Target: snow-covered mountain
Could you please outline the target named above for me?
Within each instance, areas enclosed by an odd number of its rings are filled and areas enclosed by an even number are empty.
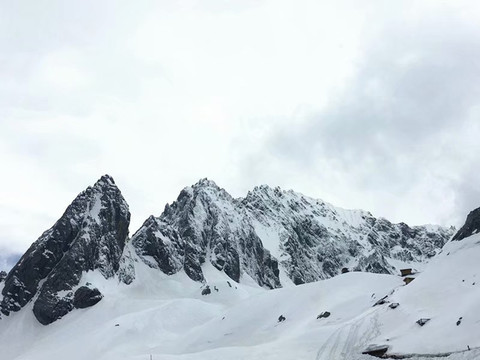
[[[384,218],[375,218],[368,212],[360,210],[345,210],[295,192],[262,186],[254,188],[245,198],[235,199],[213,182],[205,179],[190,187],[185,188],[174,203],[167,206],[159,217],[150,217],[133,236],[131,241],[136,253],[149,265],[169,274],[184,270],[194,281],[206,281],[201,268],[203,263],[208,262],[237,282],[241,280],[242,274],[247,274],[261,286],[276,288],[289,281],[299,284],[329,278],[340,273],[342,268],[379,273],[397,273],[400,267],[412,266],[421,268],[428,259],[435,255],[453,234],[454,229],[431,225],[409,227],[405,223],[393,224]]]
[[[237,283],[252,280],[261,287],[272,289],[291,284],[302,284],[332,277],[340,273],[342,268],[379,273],[397,273],[400,266],[422,267],[426,260],[435,255],[452,234],[453,230],[432,225],[411,227],[405,224],[393,224],[382,218],[378,219],[365,211],[340,209],[322,201],[309,198],[301,194],[265,186],[257,187],[244,198],[235,199],[212,181],[205,179],[190,187],[183,189],[175,202],[167,206],[159,217],[150,216],[129,241],[127,237],[130,215],[127,203],[111,177],[106,175],[79,195],[53,227],[45,232],[30,248],[5,278],[0,311],[5,315],[18,311],[32,301],[34,314],[40,323],[48,324],[62,317],[72,310],[93,305],[103,298],[95,283],[81,285],[84,272],[98,270],[106,279],[116,276],[128,285],[134,282],[139,261],[168,275],[184,272],[190,279],[202,283],[208,291],[209,280],[204,273],[204,266],[208,263]]]
[[[470,213],[465,224],[451,240],[443,243],[453,230],[430,226],[411,228],[404,224],[395,225],[359,210],[343,210],[293,192],[263,186],[256,188],[243,199],[234,199],[212,182],[205,180],[183,190],[177,200],[158,217],[151,218],[128,240],[129,207],[111,178],[106,175],[75,199],[58,222],[37,240],[0,284],[3,296],[0,329],[1,360],[54,360],[59,359],[138,360],[263,359],[367,360],[372,358],[361,353],[373,345],[385,350],[391,358],[469,360],[480,359],[480,287],[477,260],[480,256],[480,209]],[[378,271],[376,267],[362,268],[371,254],[383,257],[386,266],[380,269],[384,274],[360,271],[337,274],[342,266]],[[422,269],[407,286],[399,275],[386,274],[397,266],[410,263]],[[327,259],[335,262],[330,274],[323,265]],[[308,282],[295,287],[294,282]],[[303,281],[294,280],[301,274]],[[357,252],[348,252],[352,246]]]
[[[127,240],[130,215],[127,204],[111,177],[105,175],[93,185],[78,195],[59,220],[36,241],[31,246],[5,278],[2,294],[3,298],[0,305],[1,312],[5,315],[18,311],[30,302],[33,302],[33,312],[40,323],[48,324],[60,318],[75,308],[81,308],[101,300],[101,295],[97,289],[86,286],[77,288],[84,272],[98,270],[106,278],[114,277],[119,268],[120,260],[126,239]]]

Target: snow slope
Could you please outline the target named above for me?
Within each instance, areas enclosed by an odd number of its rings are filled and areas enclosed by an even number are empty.
[[[239,285],[209,265],[204,268],[212,294],[201,296],[202,285],[189,279],[183,272],[170,276],[164,275],[138,262],[137,281],[129,286],[112,279],[107,280],[96,271],[85,273],[81,282],[95,281],[105,298],[93,308],[73,311],[70,315],[48,326],[42,326],[35,319],[31,311],[14,313],[0,322],[0,347],[2,351],[2,359],[70,359],[148,359],[150,354],[156,359],[213,359],[217,358],[242,359],[272,359],[315,358],[322,342],[345,323],[351,321],[370,308],[377,298],[382,296],[402,282],[395,276],[364,273],[349,273],[324,281],[270,291],[258,287],[253,280]],[[325,319],[315,319],[323,311],[330,311],[332,315]],[[280,323],[276,320],[283,314],[287,319]]]
[[[267,291],[246,276],[240,284],[234,282],[224,273],[218,271],[210,264],[205,264],[202,270],[211,292],[208,296],[200,295],[206,285],[193,281],[183,272],[168,276],[148,266],[134,256],[136,267],[136,281],[128,286],[116,278],[105,279],[98,271],[84,273],[80,285],[93,281],[105,296],[96,306],[85,309],[78,309],[53,324],[44,327],[36,321],[31,311],[20,311],[0,320],[0,346],[3,360],[54,360],[59,359],[137,360],[160,359],[164,360],[235,359],[272,359],[353,360],[372,359],[360,353],[370,344],[390,344],[389,353],[404,354],[434,354],[459,351],[446,358],[450,360],[471,360],[480,358],[479,346],[480,314],[480,289],[477,284],[477,260],[480,256],[480,234],[460,241],[449,242],[442,251],[413,282],[405,286],[399,276],[357,272],[346,273],[327,280]],[[389,294],[387,301],[401,304],[395,309],[389,309],[388,305],[372,306],[380,299]],[[414,322],[424,316],[432,319],[422,328]],[[329,317],[317,319],[317,315],[325,311],[332,313]],[[463,318],[460,325],[455,325],[459,317]],[[281,314],[287,319],[278,323]],[[428,359],[419,355],[411,359]],[[472,351],[465,351],[468,344]]]
[[[382,331],[376,342],[384,342],[387,338],[392,347],[392,352],[407,353],[433,353],[467,350],[467,345],[471,348],[480,347],[480,270],[479,266],[480,252],[480,235],[474,235],[459,241],[450,241],[444,247],[441,253],[430,262],[423,273],[407,286],[400,288],[389,297],[389,301],[401,304],[396,310],[390,310],[385,304],[379,314]],[[432,318],[423,328],[414,323],[421,318]],[[461,317],[461,323],[456,324]]]

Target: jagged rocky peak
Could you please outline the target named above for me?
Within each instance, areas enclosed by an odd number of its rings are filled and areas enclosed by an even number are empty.
[[[132,237],[132,243],[138,255],[150,266],[158,268],[168,275],[183,270],[194,281],[206,281],[201,267],[208,262],[217,269],[226,273],[229,277],[238,282],[244,273],[256,280],[259,285],[271,288],[280,287],[278,263],[263,246],[261,240],[248,220],[240,203],[210,180],[202,179],[193,186],[183,189],[175,202],[167,206],[162,214],[157,218],[150,217]]]
[[[114,276],[118,269],[121,256],[128,234],[130,215],[128,205],[116,185],[112,177],[104,175],[95,184],[79,194],[68,207],[60,219],[35,242],[31,246],[6,277],[2,293],[3,299],[0,306],[2,313],[7,315],[13,311],[18,311],[30,301],[34,300],[33,311],[37,319],[43,324],[51,323],[66,314],[74,308],[75,293],[81,282],[83,272],[97,270],[106,278]]]
[[[437,253],[452,234],[453,230],[437,226],[418,226],[410,227],[404,223],[394,224],[384,218],[376,218],[367,211],[342,209],[320,200],[310,198],[291,190],[285,191],[278,187],[273,188],[266,185],[255,187],[245,198],[235,199],[209,179],[202,179],[197,184],[183,189],[175,202],[166,206],[165,211],[158,217],[150,217],[131,239],[136,253],[149,265],[170,274],[183,270],[195,281],[205,281],[201,266],[208,263],[239,282],[243,273],[251,276],[262,287],[280,287],[279,272],[281,268],[296,285],[336,276],[344,266],[354,270],[384,273],[396,273],[401,265],[424,262]]]
[[[466,219],[466,222],[454,236],[452,240],[456,240],[458,241],[475,234],[480,232],[480,208],[477,208],[469,213]]]
[[[211,188],[217,190],[222,190],[214,181],[207,178],[202,178],[196,183],[191,187],[196,188]]]
[[[323,201],[310,198],[299,193],[261,186],[249,193],[243,202],[255,219],[264,227],[274,228],[280,241],[279,252],[281,263],[292,280],[297,284],[335,276],[343,266],[356,270],[385,273],[396,273],[399,262],[408,263],[420,263],[435,255],[452,234],[452,229],[429,225],[410,227],[404,223],[394,224],[384,218],[375,218],[371,213],[361,210],[348,210],[336,207]]]

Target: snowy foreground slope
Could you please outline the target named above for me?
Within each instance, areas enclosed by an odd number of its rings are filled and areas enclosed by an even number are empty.
[[[0,321],[0,344],[2,359],[75,360],[91,359],[106,360],[123,359],[136,360],[153,358],[165,360],[184,359],[326,359],[372,359],[360,353],[370,344],[389,344],[389,353],[402,354],[433,354],[466,350],[468,344],[472,350],[451,354],[448,359],[480,359],[480,351],[475,348],[480,346],[480,285],[476,285],[476,261],[480,256],[480,234],[457,242],[451,242],[411,284],[405,286],[399,276],[356,272],[346,273],[327,280],[272,290],[261,289],[253,280],[238,284],[208,264],[202,269],[212,289],[210,295],[201,295],[202,286],[181,272],[170,276],[160,274],[139,261],[137,269],[137,281],[128,286],[112,278],[107,280],[97,271],[84,273],[83,282],[94,281],[105,296],[96,306],[76,311],[48,326],[39,325],[31,311],[16,312]],[[388,304],[372,306],[380,299],[389,294],[387,300],[401,304],[395,309],[389,308]],[[414,322],[423,317],[432,318],[422,328]],[[318,315],[326,310],[331,313],[330,317],[317,319]],[[457,327],[456,322],[461,316],[463,321]],[[278,323],[281,314],[287,319]],[[420,355],[412,359],[424,359]]]
[[[389,309],[387,304],[380,306],[378,310],[378,322],[381,333],[374,341],[392,345],[391,352],[408,353],[435,353],[467,350],[467,345],[471,348],[480,348],[480,269],[479,265],[480,253],[480,235],[474,235],[458,241],[451,241],[445,245],[441,253],[432,260],[423,273],[407,286],[399,288],[389,297],[388,301],[401,304],[394,310]],[[415,322],[421,318],[432,319],[422,327],[418,326]]]
[[[149,359],[150,353],[154,359],[315,359],[319,350],[329,337],[350,322],[359,321],[372,311],[372,303],[401,284],[401,280],[394,276],[363,273],[349,273],[324,281],[269,291],[258,287],[252,279],[251,284],[236,284],[226,276],[207,266],[203,269],[207,275],[213,291],[210,295],[202,296],[200,285],[181,273],[170,276],[159,276],[158,272],[141,264],[137,270],[138,281],[129,286],[110,279],[106,280],[99,274],[92,272],[85,274],[84,281],[95,280],[105,297],[100,303],[88,309],[74,311],[66,317],[48,326],[39,325],[30,311],[17,312],[0,322],[0,346],[2,350],[2,359],[83,359]],[[324,311],[331,311],[331,317],[317,320],[317,315]],[[361,343],[356,342],[348,351],[361,350]],[[286,316],[285,322],[277,322],[280,315]]]

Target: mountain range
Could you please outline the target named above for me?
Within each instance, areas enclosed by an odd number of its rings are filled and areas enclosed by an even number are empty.
[[[150,216],[134,234],[129,236],[130,214],[128,205],[112,177],[105,175],[75,198],[58,221],[35,241],[9,273],[0,278],[1,300],[0,345],[10,343],[9,359],[28,359],[33,353],[23,351],[24,345],[12,346],[12,339],[18,331],[31,333],[31,341],[36,344],[38,358],[62,358],[60,353],[53,353],[41,345],[57,342],[46,334],[72,328],[72,324],[80,322],[85,330],[92,311],[107,322],[129,319],[126,323],[135,325],[134,312],[140,315],[143,330],[158,332],[145,324],[145,314],[157,309],[162,316],[152,321],[163,329],[157,336],[177,336],[170,343],[147,336],[149,347],[145,351],[126,349],[125,358],[140,359],[149,351],[168,359],[193,353],[192,358],[206,358],[205,351],[229,357],[231,353],[224,353],[225,346],[244,346],[242,358],[254,358],[251,351],[268,352],[261,344],[288,339],[297,343],[305,334],[305,319],[294,326],[300,337],[290,337],[291,332],[263,329],[278,334],[271,338],[245,321],[255,322],[254,317],[242,315],[250,308],[259,310],[258,317],[289,306],[299,319],[328,305],[329,315],[333,307],[348,314],[326,320],[327,327],[318,327],[319,319],[308,319],[319,333],[329,333],[329,341],[315,343],[308,334],[309,344],[300,350],[317,358],[349,358],[340,356],[332,341],[342,343],[346,353],[361,355],[360,347],[369,344],[359,341],[359,331],[366,326],[366,319],[384,324],[374,329],[378,338],[386,328],[392,335],[385,341],[401,350],[407,349],[421,353],[422,347],[411,346],[411,326],[400,327],[402,309],[412,308],[405,317],[421,315],[411,293],[416,288],[433,294],[432,286],[440,286],[439,273],[447,280],[451,273],[440,265],[452,261],[459,267],[471,272],[471,264],[467,261],[460,265],[456,260],[478,250],[473,239],[480,228],[480,210],[474,210],[460,230],[435,225],[409,226],[404,223],[395,224],[362,210],[346,210],[298,193],[264,185],[256,187],[243,198],[234,198],[212,181],[205,178],[182,190],[175,202],[166,205],[160,216]],[[182,351],[173,345],[180,335],[168,327],[175,327],[177,323],[190,338]],[[412,269],[414,282],[406,287],[401,286],[400,269]],[[119,353],[98,349],[89,356],[108,359],[118,358]],[[399,301],[407,305],[394,312],[385,308],[385,314],[379,312],[379,306]],[[222,322],[229,311],[234,322]],[[200,344],[199,340],[210,334],[213,338]],[[176,319],[167,319],[169,306]],[[255,332],[262,341],[247,337]],[[479,325],[473,321],[469,331]],[[428,302],[423,301],[423,309],[428,308]],[[133,325],[133,339],[138,336]],[[236,335],[226,342],[229,333]],[[470,341],[469,346],[475,348],[475,341]],[[439,309],[450,309],[442,303]],[[469,297],[478,297],[476,290]],[[470,304],[465,309],[473,313]],[[286,302],[275,300],[277,295]]]

